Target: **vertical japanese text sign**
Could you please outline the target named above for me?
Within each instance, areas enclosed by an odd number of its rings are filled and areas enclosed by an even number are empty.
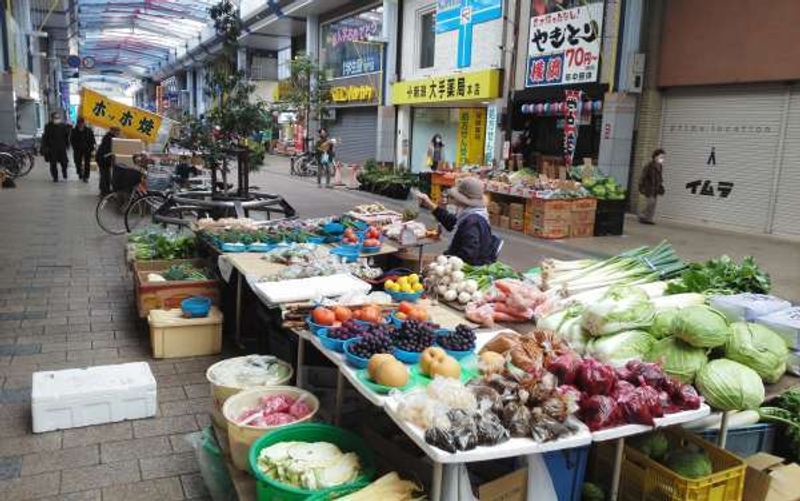
[[[578,118],[580,110],[582,92],[574,90],[565,90],[566,98],[564,133],[564,158],[566,167],[570,168],[572,164],[577,142],[579,129],[578,128]]]

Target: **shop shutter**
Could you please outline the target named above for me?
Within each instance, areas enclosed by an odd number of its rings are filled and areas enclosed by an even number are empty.
[[[785,87],[778,85],[745,85],[671,89],[665,91],[662,121],[662,147],[668,152],[664,172],[665,196],[659,200],[658,214],[666,218],[719,225],[726,228],[769,232],[769,211],[773,188],[773,175],[785,101]],[[721,196],[720,182],[734,184],[728,197]],[[708,162],[713,147],[716,164]],[[696,193],[692,193],[690,183],[698,183]],[[714,195],[708,190],[703,194],[703,186],[707,182]]]
[[[363,164],[365,160],[376,158],[377,138],[377,111],[375,107],[348,108],[337,108],[335,121],[327,126],[330,136],[337,139],[336,158],[345,164],[354,163]]]
[[[777,195],[772,230],[774,234],[793,235],[800,235],[800,85],[796,85],[791,88],[788,117],[786,123],[786,131],[782,148],[783,154],[779,179],[777,187]]]

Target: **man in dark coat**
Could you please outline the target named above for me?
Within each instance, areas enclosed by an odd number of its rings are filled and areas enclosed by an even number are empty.
[[[447,230],[453,233],[450,243],[444,254],[459,257],[466,263],[476,266],[490,264],[496,261],[500,250],[501,242],[499,238],[492,234],[488,213],[485,206],[483,184],[478,178],[468,177],[460,180],[455,188],[448,191],[449,198],[458,208],[457,214],[453,214],[442,207],[437,207],[426,194],[419,193],[417,195],[421,206],[432,210],[435,218]]]
[[[111,173],[113,165],[113,161],[112,148],[113,138],[118,137],[119,131],[119,127],[112,127],[103,137],[96,153],[96,163],[97,161],[100,177],[99,186],[101,197],[111,192]]]
[[[73,157],[78,177],[84,182],[88,182],[90,173],[90,166],[91,156],[96,144],[93,129],[86,125],[83,117],[79,117],[75,126],[72,130],[70,136],[70,141],[73,151]]]
[[[640,212],[639,221],[643,224],[655,224],[653,219],[655,214],[657,199],[658,196],[663,196],[665,192],[663,184],[663,163],[665,159],[665,151],[659,148],[654,151],[652,155],[651,160],[645,167],[639,182],[639,191],[645,198],[645,208]]]
[[[69,126],[63,123],[59,112],[53,112],[51,115],[51,120],[46,124],[42,138],[41,148],[42,154],[47,162],[49,162],[51,175],[54,183],[58,181],[58,164],[60,164],[63,178],[67,180],[67,170],[68,166],[67,151],[70,133]]]

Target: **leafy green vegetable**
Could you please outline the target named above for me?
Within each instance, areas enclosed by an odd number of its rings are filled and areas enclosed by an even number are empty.
[[[668,440],[664,433],[657,431],[642,436],[636,437],[631,440],[631,445],[642,453],[659,462],[663,460],[668,453],[670,445]]]
[[[726,359],[719,359],[708,362],[698,373],[695,380],[695,385],[702,395],[710,405],[720,410],[739,410],[756,409],[763,401],[765,397],[765,389],[760,376],[755,371],[740,363]]]
[[[786,371],[786,360],[788,353],[788,349],[782,337],[767,327],[759,324],[742,322],[731,323],[732,334],[726,345],[725,356],[730,359],[746,365],[757,372],[766,383],[776,383]]]
[[[765,421],[773,422],[782,426],[784,441],[788,450],[792,455],[790,459],[796,461],[800,460],[800,388],[793,388],[785,392],[774,401],[774,406],[768,406],[762,407],[758,410],[760,418]]]
[[[472,279],[477,281],[479,290],[484,290],[490,286],[496,280],[507,278],[520,278],[520,274],[508,265],[499,261],[489,265],[476,266],[465,264],[462,270],[465,275],[465,279]]]
[[[174,265],[173,265],[165,272],[161,275],[167,280],[172,281],[203,280],[208,280],[208,277],[200,270],[189,263],[183,263]]]
[[[743,292],[762,293],[767,294],[771,288],[771,278],[759,268],[752,256],[745,257],[739,265],[727,255],[701,263],[692,263],[680,276],[678,280],[669,284],[666,291],[667,294],[672,294],[688,292],[697,292],[709,295],[714,294],[733,294]]]
[[[730,337],[730,329],[726,317],[721,313],[707,306],[701,305],[696,305],[680,309],[674,319],[672,325],[675,335],[682,340],[693,346],[703,348],[712,348],[724,345]]]
[[[707,476],[713,474],[713,468],[708,454],[704,451],[687,448],[683,448],[670,452],[664,461],[663,465],[685,478],[695,479]]]
[[[657,339],[661,339],[670,336],[674,333],[674,319],[676,318],[678,311],[677,309],[672,309],[657,313],[654,318],[653,323],[649,331],[652,336]]]
[[[674,336],[670,336],[655,343],[652,348],[647,357],[648,360],[661,363],[666,373],[674,377],[684,383],[692,383],[697,373],[708,361],[705,348],[697,348],[687,344]]]
[[[639,330],[630,330],[617,333],[609,336],[597,337],[590,340],[586,348],[587,353],[599,360],[613,365],[618,367],[623,366],[630,360],[644,360],[652,349],[655,339],[646,332]]]
[[[637,287],[619,286],[613,286],[596,302],[588,306],[582,317],[582,325],[592,336],[603,336],[626,330],[649,328],[652,323],[655,312],[653,306],[646,293]]]

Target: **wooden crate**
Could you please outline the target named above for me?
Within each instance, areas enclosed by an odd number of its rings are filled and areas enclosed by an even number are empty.
[[[526,228],[526,234],[539,238],[554,239],[566,238],[570,236],[570,226],[568,221],[555,219],[555,220],[532,221]]]
[[[575,238],[581,238],[590,237],[594,235],[594,223],[593,218],[591,222],[585,223],[574,223],[574,222],[569,225],[569,233],[570,237]]]
[[[150,310],[179,308],[182,300],[192,296],[199,295],[209,297],[213,303],[219,305],[219,284],[217,280],[147,282],[147,274],[152,273],[162,273],[168,270],[172,265],[185,263],[189,263],[199,268],[207,268],[207,263],[201,259],[183,259],[174,260],[133,261],[134,280],[134,290],[137,307],[140,318],[146,318]]]

